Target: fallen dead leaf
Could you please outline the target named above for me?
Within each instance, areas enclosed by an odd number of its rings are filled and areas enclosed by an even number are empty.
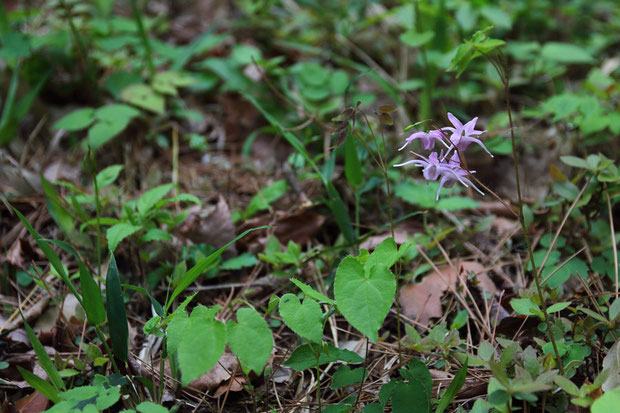
[[[23,268],[22,244],[22,239],[17,239],[12,245],[7,252],[4,258],[2,258],[2,262],[8,262],[13,265],[19,268]]]
[[[212,391],[220,387],[222,383],[226,382],[231,378],[233,373],[238,369],[238,362],[236,357],[231,353],[224,353],[220,358],[217,364],[206,373],[191,382],[188,386],[203,392],[208,391]]]
[[[465,280],[472,271],[475,275],[474,279],[477,284],[482,290],[492,294],[496,293],[496,287],[480,263],[473,261],[465,261],[460,263],[457,267],[452,267],[447,265],[438,267],[439,272],[433,271],[428,275],[419,283],[407,285],[402,288],[400,292],[400,302],[403,308],[403,312],[406,316],[417,320],[417,322],[423,325],[428,325],[431,318],[438,318],[442,316],[442,303],[441,299],[444,293],[451,287],[453,288],[457,286],[457,276]]]
[[[394,229],[394,237],[396,245],[400,245],[408,241],[409,236],[421,231],[423,229],[422,225],[414,221],[408,221],[401,224]],[[387,238],[391,236],[391,231],[387,233],[379,234],[371,236],[360,244],[360,248],[371,250],[373,249]]]
[[[18,400],[15,404],[15,408],[18,413],[38,413],[42,412],[46,410],[49,403],[48,399],[39,392],[35,390],[33,393],[23,398]]]
[[[202,243],[210,245],[216,248],[220,248],[235,238],[235,229],[231,217],[230,210],[224,198],[220,196],[218,200],[217,204],[200,206],[196,205],[190,208],[188,216],[183,223],[175,232],[177,236],[188,239],[197,244]],[[235,248],[231,246],[227,251]]]
[[[241,376],[236,376],[232,378],[218,387],[214,394],[214,398],[218,398],[222,395],[228,391],[235,392],[243,391],[246,381],[245,377]]]

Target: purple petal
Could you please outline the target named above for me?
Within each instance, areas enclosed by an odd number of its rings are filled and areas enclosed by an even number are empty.
[[[454,126],[457,129],[462,129],[463,127],[463,125],[452,113],[448,112],[447,115],[450,121]]]
[[[471,120],[464,125],[465,134],[468,135],[472,134],[472,133],[475,129],[475,125],[478,119],[478,117],[476,117]]]

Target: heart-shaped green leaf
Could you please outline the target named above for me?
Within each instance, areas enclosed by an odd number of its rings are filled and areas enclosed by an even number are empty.
[[[396,282],[394,276],[385,264],[375,264],[365,269],[355,258],[349,256],[342,261],[337,270],[334,283],[334,294],[340,311],[350,324],[362,332],[372,341],[378,341],[378,331],[388,313],[394,299],[396,288]]]
[[[258,374],[261,373],[271,354],[273,347],[273,338],[272,333],[266,321],[257,311],[252,308],[243,308],[237,311],[237,316],[238,324],[233,321],[229,321],[227,325],[228,343],[231,350],[236,354],[245,370],[252,370]]]
[[[322,312],[318,303],[312,299],[306,298],[302,304],[295,294],[286,294],[280,299],[279,308],[280,314],[287,326],[293,330],[296,334],[315,342],[321,342],[323,326],[322,323]]]
[[[215,365],[224,351],[226,343],[226,328],[224,324],[218,321],[214,320],[215,311],[202,306],[198,306],[193,310],[189,319],[185,322],[180,335],[181,339],[178,343],[178,354],[179,366],[181,371],[182,383],[185,386],[198,377],[205,373]]]

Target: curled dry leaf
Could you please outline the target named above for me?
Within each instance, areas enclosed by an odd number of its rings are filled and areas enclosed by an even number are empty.
[[[457,286],[458,277],[465,280],[472,271],[475,275],[474,279],[482,290],[492,294],[496,293],[496,287],[480,263],[473,261],[466,261],[460,263],[457,267],[445,266],[438,267],[439,272],[434,271],[425,277],[422,282],[404,286],[400,292],[400,302],[403,308],[403,312],[406,316],[418,321],[421,325],[428,325],[431,318],[438,318],[442,316],[442,303],[441,299],[444,293],[449,289]]]

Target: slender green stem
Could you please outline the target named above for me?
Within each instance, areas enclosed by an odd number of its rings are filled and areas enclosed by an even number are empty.
[[[150,43],[146,32],[143,23],[141,15],[136,3],[136,0],[130,0],[132,11],[134,15],[142,43],[145,50],[145,56],[148,70],[149,74],[149,80],[153,79],[155,72],[154,66],[152,58],[152,51]]]
[[[366,338],[365,349],[365,354],[362,369],[363,367],[363,374],[362,378],[356,399],[356,400],[353,406],[354,407],[353,411],[358,411],[358,406],[361,396],[366,377],[367,377],[367,364],[369,349],[369,342],[368,338]]]
[[[518,201],[519,213],[518,217],[526,244],[529,256],[537,291],[543,314],[545,323],[547,327],[547,333],[555,354],[556,362],[562,375],[565,375],[564,369],[553,332],[550,317],[548,313],[539,272],[534,259],[534,255],[529,237],[527,228],[524,217],[523,207],[524,203],[522,197],[516,139],[514,131],[514,126],[511,112],[510,103],[509,78],[507,74],[499,73],[502,78],[504,87],[506,108],[509,119],[513,157],[515,172]]]
[[[96,175],[96,168],[93,168],[92,173],[94,185],[95,197],[96,221],[96,227],[97,237],[96,241],[97,255],[97,266],[98,272],[97,272],[99,283],[100,285],[102,276],[101,269],[102,260],[101,251],[101,241],[100,208],[99,189],[97,180]],[[90,150],[88,156],[91,157]]]
[[[431,113],[432,89],[433,80],[431,71],[429,67],[427,54],[426,51],[426,45],[422,45],[420,48],[422,56],[422,60],[426,79],[424,91],[420,104],[420,111],[419,116],[422,120],[430,117]],[[421,20],[421,16],[419,6],[419,0],[413,0],[415,17],[415,29],[417,33],[422,33]]]
[[[87,48],[82,38],[73,21],[71,10],[64,0],[61,0],[61,5],[65,11],[68,25],[75,40],[80,57],[82,61],[83,68],[91,83],[96,93],[97,98],[100,98],[99,89],[93,66],[88,58]]]
[[[378,142],[375,134],[366,115],[362,112],[361,112],[369,129],[377,150],[379,158],[379,162],[378,164],[383,174],[386,186],[386,190],[388,201],[388,209],[390,224],[391,235],[395,242],[395,227],[393,215],[393,203],[390,182],[388,172],[388,166],[386,162],[384,162]],[[397,315],[397,330],[398,350],[399,362],[402,362],[402,334],[400,322],[401,318],[400,300],[398,287],[400,276],[400,266],[397,262],[394,275],[396,286],[395,300]],[[384,151],[386,147],[383,130],[381,130],[381,135]]]
[[[111,350],[108,345],[104,335],[102,331],[100,330],[98,326],[94,326],[97,335],[102,342],[112,364],[113,368],[116,373],[120,374],[120,371],[115,361],[114,356]]]

